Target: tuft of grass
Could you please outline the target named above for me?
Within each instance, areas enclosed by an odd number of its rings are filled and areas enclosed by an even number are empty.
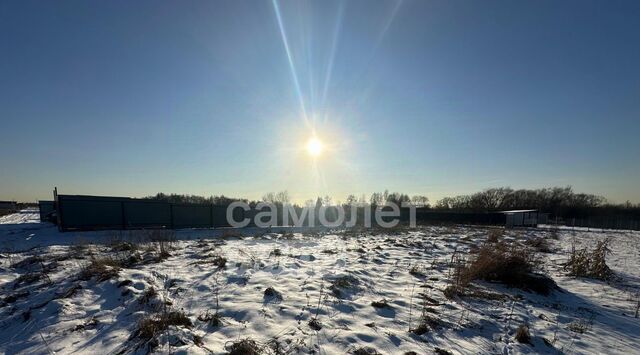
[[[28,291],[21,291],[23,292],[14,293],[5,297],[0,303],[0,307],[3,307],[9,304],[15,303],[18,299],[23,298],[29,296],[30,292]]]
[[[258,355],[262,354],[262,350],[256,341],[250,338],[246,338],[231,343],[226,345],[225,346],[225,350],[228,351],[228,355]]]
[[[158,256],[157,261],[159,262],[171,256],[170,252],[173,248],[176,240],[175,231],[171,230],[149,230],[147,233],[148,238],[155,246],[158,252]]]
[[[557,287],[554,281],[545,275],[535,273],[536,267],[539,263],[534,254],[528,248],[514,244],[511,245],[502,242],[494,244],[486,244],[481,247],[473,260],[459,270],[461,286],[466,286],[472,281],[478,279],[495,282],[500,282],[505,284],[510,287],[516,287],[521,289],[533,291],[540,294],[547,295]]]
[[[421,267],[417,265],[414,265],[410,268],[409,273],[410,274],[413,276],[420,278],[426,277],[426,276]]]
[[[332,292],[336,297],[340,298],[345,295],[344,291],[356,288],[359,284],[359,280],[354,277],[349,275],[345,275],[337,278],[332,281],[330,287],[329,287]]]
[[[386,299],[383,299],[379,301],[372,301],[371,304],[374,308],[391,308],[391,307]]]
[[[291,240],[295,238],[293,233],[289,232],[285,232],[287,233],[281,234],[283,235],[279,238],[287,240]]]
[[[18,262],[11,265],[12,268],[23,269],[31,270],[34,266],[41,266],[41,264],[46,260],[40,256],[30,256]]]
[[[267,298],[275,298],[282,299],[282,297],[281,293],[276,290],[276,289],[272,287],[269,287],[265,289],[264,293],[264,297]]]
[[[375,349],[376,348],[368,347],[360,347],[354,349],[350,351],[351,354],[356,355],[380,355],[382,354]]]
[[[152,339],[158,334],[164,332],[170,326],[181,326],[189,328],[193,325],[191,321],[183,312],[177,311],[172,311],[165,313],[161,313],[159,315],[153,315],[141,320],[138,326],[138,335],[141,339],[148,340]]]
[[[121,241],[116,241],[111,244],[111,250],[115,252],[124,252],[126,251],[131,252],[136,251],[139,247],[135,244],[130,242],[119,240]]]
[[[80,272],[79,278],[85,281],[95,277],[98,282],[106,281],[106,280],[117,277],[122,266],[122,261],[109,257],[102,257],[100,258],[92,257],[89,263],[82,268]]]
[[[201,347],[205,344],[204,343],[203,337],[195,334],[194,333],[192,337],[195,345]]]
[[[211,262],[214,265],[221,269],[225,268],[226,267],[227,259],[221,255],[215,254]]]
[[[276,248],[272,250],[269,255],[270,257],[272,256],[279,257],[283,255],[283,254],[281,250],[282,249]]]
[[[442,322],[436,317],[425,312],[424,311],[419,320],[418,326],[409,330],[413,333],[417,335],[421,335],[426,333],[431,330],[442,326]]]
[[[14,280],[13,287],[14,290],[24,285],[29,285],[34,283],[40,280],[43,276],[43,274],[38,272],[39,273],[30,272],[29,273],[23,274]]]
[[[487,237],[487,242],[490,243],[498,243],[502,237],[504,233],[504,229],[491,229],[488,234]]]
[[[609,238],[599,241],[598,241],[594,249],[590,251],[586,248],[581,249],[577,249],[573,245],[569,261],[563,266],[571,276],[593,278],[603,280],[609,280],[614,276],[613,272],[606,263],[606,256],[611,252],[609,248],[610,239]]]
[[[520,343],[527,344],[531,344],[531,336],[529,330],[529,329],[526,325],[522,324],[517,329],[515,336],[516,341]]]
[[[551,253],[552,251],[551,247],[547,239],[540,237],[536,237],[534,238],[528,239],[525,241],[525,245],[529,246],[540,252],[545,253]]]
[[[309,327],[314,330],[317,331],[321,330],[322,329],[322,325],[320,321],[315,317],[308,322]]]
[[[78,284],[74,284],[66,290],[58,295],[57,298],[62,299],[69,298],[74,296],[76,292],[82,289],[82,286]]]
[[[576,320],[571,322],[567,327],[567,329],[575,333],[583,334],[590,330],[592,326],[591,322],[584,319],[579,319],[581,320]]]
[[[211,313],[208,311],[203,314],[199,315],[197,319],[200,321],[208,323],[210,326],[215,327],[219,327],[223,325],[222,318],[217,312],[215,313]]]
[[[144,292],[142,296],[140,297],[139,302],[141,304],[147,304],[158,295],[156,289],[152,286]]]

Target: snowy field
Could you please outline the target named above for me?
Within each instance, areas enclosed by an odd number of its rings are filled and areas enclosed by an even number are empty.
[[[284,231],[180,230],[174,234],[158,232],[93,232],[59,233],[54,226],[37,222],[37,213],[22,213],[0,217],[0,353],[23,354],[229,353],[295,354],[300,353],[333,354],[494,354],[498,353],[635,354],[640,347],[640,319],[636,317],[640,287],[640,232],[612,232],[520,230],[499,232],[502,243],[532,245],[526,241],[545,239],[545,248],[530,247],[540,261],[536,266],[559,286],[547,296],[477,279],[468,288],[474,292],[451,295],[444,292],[453,282],[455,260],[473,258],[473,253],[495,232],[479,227],[425,227],[367,231]],[[571,277],[564,267],[572,248],[589,247],[609,236],[611,252],[606,261],[615,274],[609,281]],[[516,330],[524,324],[532,337],[529,343],[516,341]]]

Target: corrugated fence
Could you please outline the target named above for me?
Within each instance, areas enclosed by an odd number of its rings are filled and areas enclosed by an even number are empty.
[[[68,195],[57,195],[58,225],[61,231],[77,230],[112,229],[173,228],[202,228],[225,227],[229,226],[226,219],[226,206],[193,204],[175,204],[163,201],[144,199],[135,199],[123,197],[111,197]],[[234,209],[234,219],[239,220],[243,219],[243,209]]]

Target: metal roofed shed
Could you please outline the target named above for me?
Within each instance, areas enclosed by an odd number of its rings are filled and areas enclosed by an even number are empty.
[[[536,227],[540,224],[546,223],[548,218],[548,213],[541,213],[535,209],[530,209],[528,210],[516,210],[500,211],[499,213],[505,214],[506,218],[505,226],[508,228],[517,227]]]

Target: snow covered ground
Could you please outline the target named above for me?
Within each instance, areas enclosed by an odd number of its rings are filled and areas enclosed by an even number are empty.
[[[163,233],[102,231],[96,232],[59,233],[53,225],[38,223],[36,213],[5,216],[0,221],[0,352],[9,354],[86,353],[226,353],[236,341],[250,339],[266,354],[314,353],[337,354],[361,351],[385,354],[430,354],[436,351],[467,354],[526,353],[608,354],[637,354],[640,322],[635,316],[640,288],[640,232],[596,232],[561,230],[555,240],[552,231],[530,230],[506,231],[503,239],[517,243],[540,237],[547,239],[552,252],[540,253],[541,267],[561,288],[547,297],[498,284],[476,281],[473,285],[482,291],[473,296],[446,298],[442,292],[451,284],[453,255],[463,255],[486,241],[490,230],[478,227],[420,227],[413,229],[362,231],[242,230],[179,230],[172,242],[148,242],[169,236]],[[563,266],[572,247],[588,246],[610,236],[612,252],[606,260],[617,276],[610,282],[568,276]],[[516,328],[527,324],[532,337],[531,345],[515,341]],[[414,331],[424,314],[431,319],[429,330],[419,335]],[[160,326],[160,320],[172,318],[180,325]]]

